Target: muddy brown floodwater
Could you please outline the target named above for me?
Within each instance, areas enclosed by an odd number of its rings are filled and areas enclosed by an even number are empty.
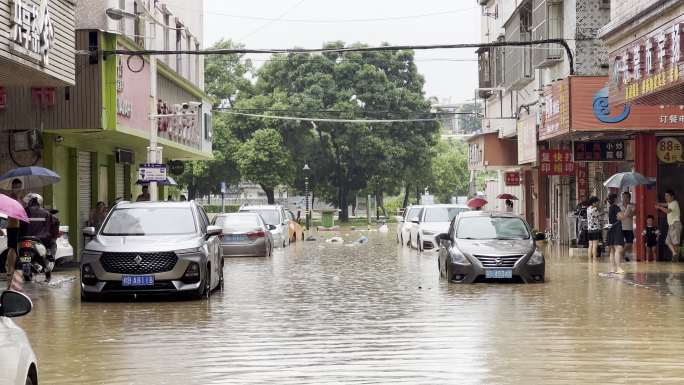
[[[80,303],[75,273],[57,273],[56,285],[30,284],[26,287],[36,306],[30,315],[17,321],[27,332],[38,357],[42,384],[532,384],[616,384],[633,383],[684,384],[684,300],[674,279],[681,270],[668,264],[649,265],[643,273],[656,272],[673,288],[668,292],[597,275],[608,267],[565,256],[554,250],[547,252],[547,283],[538,285],[508,284],[456,285],[440,280],[435,253],[419,253],[397,246],[392,234],[370,233],[370,243],[351,247],[320,242],[301,243],[268,259],[254,258],[226,259],[226,286],[208,301],[147,301]],[[350,234],[347,239],[354,240],[359,234]]]

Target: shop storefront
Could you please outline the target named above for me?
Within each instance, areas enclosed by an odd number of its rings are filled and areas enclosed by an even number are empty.
[[[591,195],[604,199],[608,192],[603,186],[605,179],[618,172],[639,170],[639,154],[645,143],[643,137],[645,132],[665,132],[678,129],[679,122],[663,116],[682,112],[678,108],[666,106],[633,106],[622,104],[610,105],[608,101],[608,78],[601,76],[589,77],[570,77],[555,83],[545,91],[545,104],[539,134],[540,145],[546,149],[563,149],[571,152],[575,166],[573,175],[549,176],[548,196],[550,201],[548,207],[549,228],[562,240],[569,241],[573,235],[563,230],[569,214],[582,200]],[[635,199],[645,193],[636,189]],[[647,172],[646,176],[656,177]],[[650,162],[655,163],[655,157]]]
[[[642,125],[635,135],[635,171],[656,180],[656,186],[636,188],[637,212],[642,214],[636,220],[637,232],[642,231],[647,214],[657,217],[662,231],[667,228],[666,218],[655,210],[654,204],[664,200],[664,192],[671,189],[679,193],[680,202],[684,194],[684,160],[681,155],[684,142],[684,43],[684,3],[675,1],[665,1],[658,7],[642,7],[614,17],[615,21],[602,29],[601,34],[609,49],[610,78],[609,107],[620,106],[641,117]],[[670,260],[670,254],[666,247],[660,247],[659,259]],[[643,250],[642,240],[638,236],[635,250]]]

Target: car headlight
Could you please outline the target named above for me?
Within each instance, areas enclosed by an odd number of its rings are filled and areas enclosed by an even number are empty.
[[[538,265],[544,263],[544,258],[542,254],[538,252],[535,252],[529,259],[527,263],[529,265]]]
[[[451,262],[456,264],[465,265],[469,265],[471,264],[467,257],[461,253],[460,252],[456,252],[451,254]]]
[[[183,249],[175,251],[176,254],[195,254],[200,253],[203,251],[202,247],[194,247],[196,248],[191,248]]]
[[[432,236],[437,234],[438,233],[434,231],[424,230],[422,232],[423,234],[428,236]]]

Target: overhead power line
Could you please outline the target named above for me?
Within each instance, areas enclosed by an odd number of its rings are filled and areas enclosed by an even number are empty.
[[[447,44],[429,45],[409,45],[365,47],[326,48],[306,49],[301,48],[283,49],[254,49],[242,48],[220,49],[190,50],[104,50],[102,55],[130,55],[134,56],[149,55],[176,55],[180,54],[195,55],[214,55],[237,54],[295,54],[328,53],[368,52],[383,51],[416,50],[483,48],[533,46],[545,44],[555,44],[563,47],[567,55],[570,69],[570,75],[574,75],[575,71],[574,64],[574,57],[569,45],[565,39],[542,39],[544,40],[520,41],[501,41],[486,43]]]

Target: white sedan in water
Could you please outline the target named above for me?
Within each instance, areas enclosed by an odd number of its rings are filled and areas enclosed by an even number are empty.
[[[462,212],[470,210],[466,205],[455,205],[443,204],[441,205],[430,205],[424,206],[419,215],[409,218],[413,224],[410,229],[410,236],[409,243],[411,247],[421,251],[437,249],[439,245],[435,238],[439,233],[447,233],[452,220]]]
[[[411,227],[415,225],[411,220],[412,218],[419,217],[423,206],[417,205],[411,205],[406,208],[403,217],[398,215],[397,219],[398,223],[397,228],[397,242],[404,246],[409,244],[410,233]]]
[[[23,294],[11,291],[4,291],[0,297],[0,384],[15,385],[38,385],[38,376],[36,358],[25,332],[14,323],[10,318],[19,317],[27,314],[31,311],[32,305],[30,299]]]

